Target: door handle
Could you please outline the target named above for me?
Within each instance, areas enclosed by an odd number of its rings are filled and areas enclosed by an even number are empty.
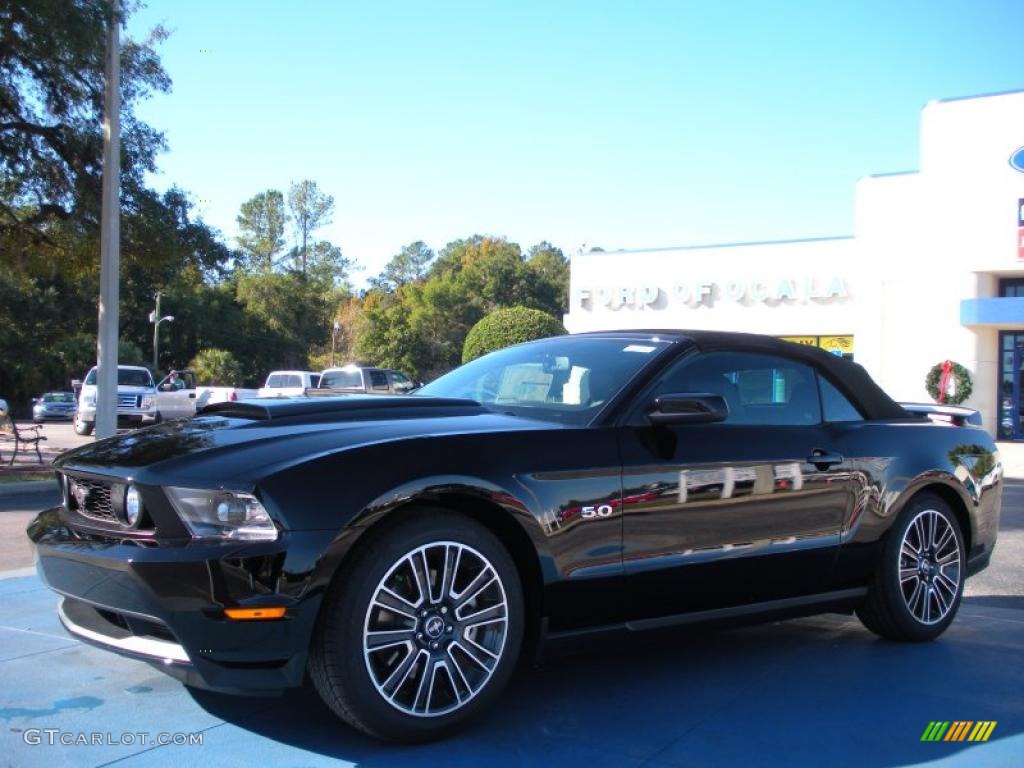
[[[196,394],[194,392],[189,394],[189,399],[194,399],[196,398]]]
[[[814,465],[819,471],[824,471],[832,466],[843,462],[843,456],[837,453],[820,449],[815,449],[807,459],[807,462]]]

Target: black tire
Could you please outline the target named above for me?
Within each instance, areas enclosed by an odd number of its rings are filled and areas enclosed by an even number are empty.
[[[954,619],[961,601],[966,573],[966,551],[960,526],[948,503],[934,494],[923,492],[914,497],[900,514],[885,542],[879,564],[870,582],[868,595],[855,612],[868,629],[886,639],[916,642],[932,640],[942,634]],[[918,559],[913,553],[915,544],[921,541],[921,529],[910,530],[920,524],[927,528],[932,520],[947,539],[941,547],[934,547],[934,539],[938,534],[925,532],[925,553]],[[955,580],[955,589],[949,586]]]
[[[94,427],[94,423],[76,420],[74,424],[74,430],[76,434],[84,436],[92,434]]]
[[[443,509],[421,507],[406,510],[398,523],[387,523],[357,544],[358,551],[340,570],[325,597],[311,647],[309,670],[314,684],[323,700],[338,716],[357,729],[384,740],[409,743],[421,742],[447,736],[490,707],[515,669],[522,641],[524,622],[523,592],[514,562],[503,545],[490,531],[466,516]],[[427,599],[407,617],[386,611],[374,598],[385,596],[380,589],[404,584],[424,594],[413,582],[412,559],[420,551],[429,581]],[[364,651],[364,641],[376,631],[403,635],[383,649]],[[487,565],[497,580],[465,598],[476,578],[487,577]],[[462,646],[493,665],[490,672],[471,663]],[[422,713],[415,714],[426,679],[430,682]],[[474,615],[489,614],[486,628],[472,625]],[[400,630],[381,629],[381,620],[399,621]],[[455,561],[450,581],[437,574],[449,572],[448,562]],[[391,680],[399,680],[389,700],[386,691]],[[490,645],[491,660],[475,649]],[[502,611],[499,598],[504,600],[505,620],[491,617]],[[446,635],[432,635],[439,620]],[[406,609],[411,600],[393,605]],[[473,564],[481,565],[474,578]],[[436,559],[442,551],[444,566]],[[434,586],[441,598],[434,601]],[[407,702],[412,693],[411,713]]]

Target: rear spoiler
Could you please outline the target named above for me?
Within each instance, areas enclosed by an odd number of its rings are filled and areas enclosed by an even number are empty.
[[[899,403],[900,406],[913,415],[922,418],[926,418],[936,423],[958,426],[974,426],[979,427],[983,425],[981,413],[977,410],[961,406],[930,403]]]

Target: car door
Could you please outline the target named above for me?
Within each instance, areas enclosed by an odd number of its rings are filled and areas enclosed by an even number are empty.
[[[386,374],[383,370],[377,369],[365,369],[364,373],[367,380],[367,391],[374,394],[387,394],[390,392],[388,379]]]
[[[157,386],[157,409],[163,419],[186,418],[191,416],[195,413],[196,395],[194,375],[188,371],[175,371],[163,379]]]
[[[692,352],[668,368],[640,397],[619,432],[623,471],[624,565],[627,601],[633,619],[645,619],[809,595],[824,589],[836,558],[840,529],[854,503],[855,481],[850,463],[841,458],[841,436],[822,420],[816,371],[808,365],[776,355],[723,351],[706,353]],[[671,393],[708,393],[722,396],[730,410],[721,423],[654,425],[646,418],[655,397]]]
[[[392,392],[396,394],[406,394],[415,387],[412,381],[403,374],[396,371],[388,371],[387,373],[390,383]]]

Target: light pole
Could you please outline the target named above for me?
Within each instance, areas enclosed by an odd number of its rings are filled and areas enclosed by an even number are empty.
[[[157,318],[158,312],[154,311],[149,314],[149,320],[154,323],[153,348],[153,360],[154,374],[159,370],[158,365],[159,324],[165,321],[173,322],[175,318],[170,315]]]
[[[120,225],[120,60],[119,27],[121,19],[120,0],[111,0],[107,32],[106,61],[104,83],[104,109],[103,126],[104,148],[102,181],[100,299],[98,313],[97,356],[97,394],[95,424],[96,438],[112,437],[116,431],[117,406],[119,301]]]
[[[335,360],[336,338],[338,333],[341,329],[341,323],[336,317],[333,323],[332,340],[331,367],[335,366]]]

